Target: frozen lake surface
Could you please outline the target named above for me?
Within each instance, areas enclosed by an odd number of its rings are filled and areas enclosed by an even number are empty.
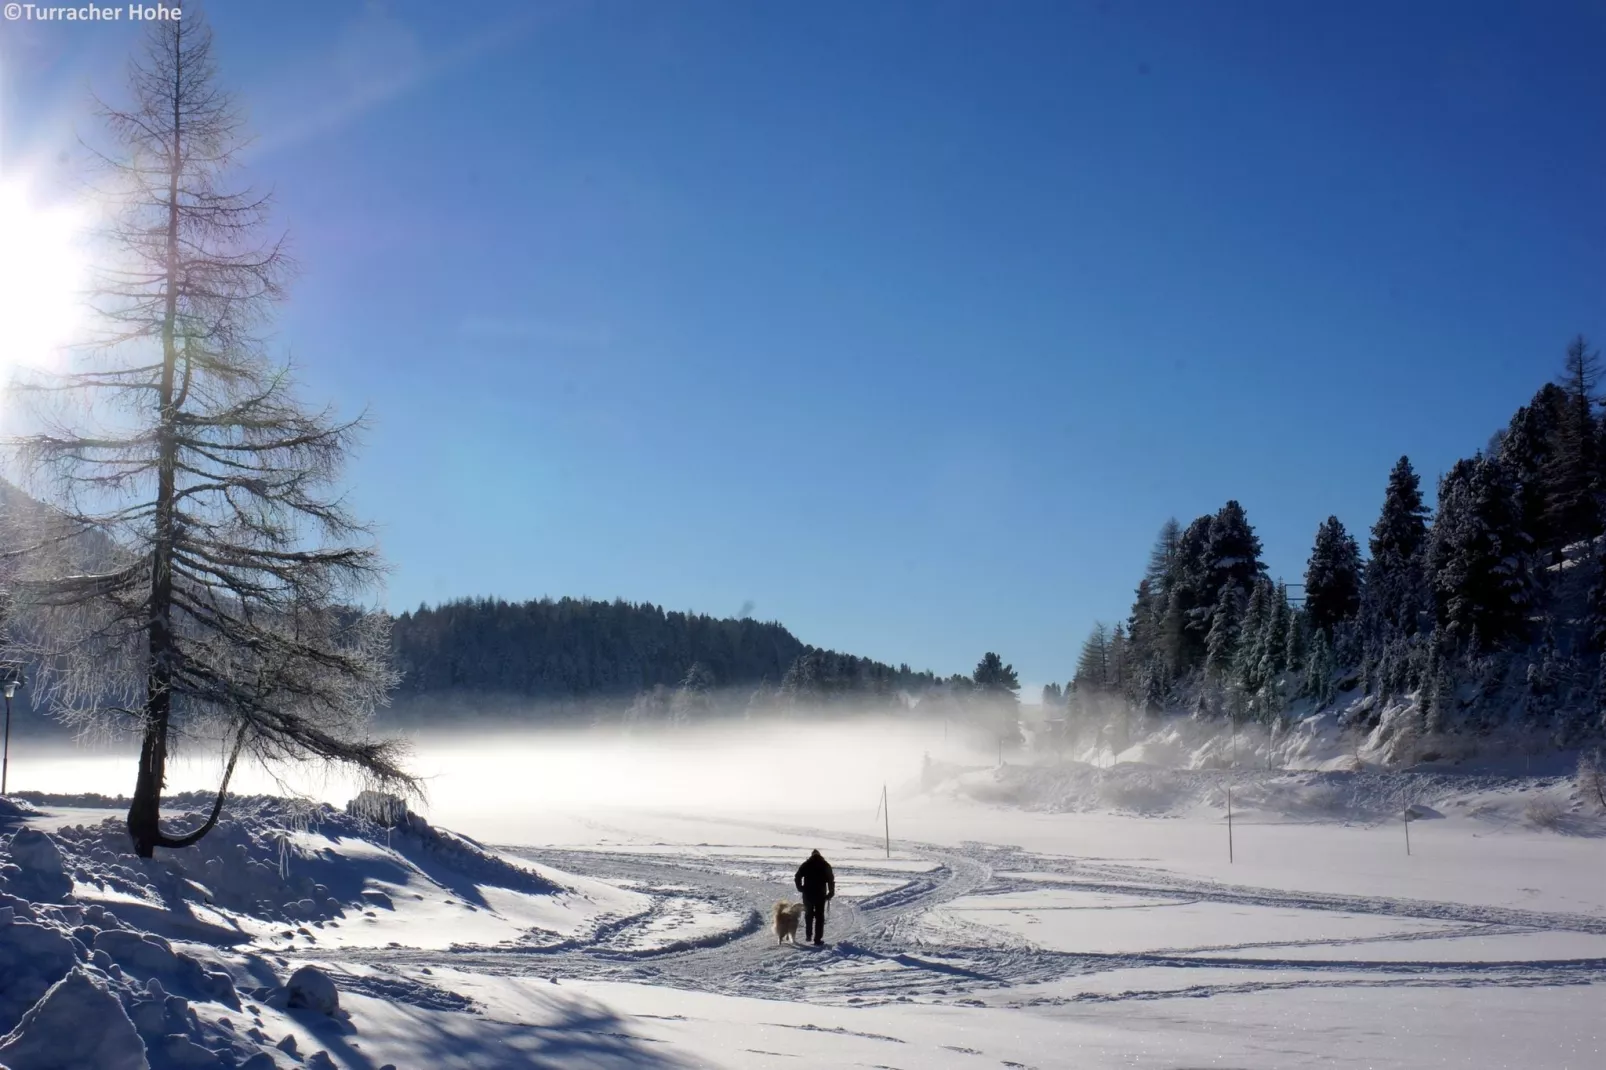
[[[1586,1068],[1606,1064],[1600,1009],[1606,1002],[1606,836],[1582,817],[1561,833],[1511,819],[1521,797],[1556,783],[1480,784],[1469,806],[1436,798],[1447,817],[1412,822],[1409,857],[1400,822],[1251,811],[1236,816],[1230,863],[1224,814],[1207,804],[1173,816],[1032,812],[943,789],[920,790],[906,747],[864,756],[818,782],[795,751],[680,752],[586,750],[578,746],[476,757],[470,749],[419,752],[433,775],[427,817],[552,882],[554,893],[454,884],[434,872],[379,868],[384,847],[347,839],[300,843],[303,854],[377,874],[394,907],[304,937],[261,925],[251,939],[289,965],[316,961],[340,978],[358,1044],[329,1052],[336,1065],[366,1070],[386,1064],[473,1068],[526,1066],[925,1067],[1457,1067]],[[776,899],[793,898],[791,872],[813,847],[833,861],[840,882],[823,949],[778,946],[765,917]],[[129,773],[122,757],[102,754],[13,767],[21,789],[109,791]],[[106,812],[49,806],[40,827],[93,822]],[[881,777],[891,782],[891,858],[876,809]],[[178,771],[174,788],[203,787],[213,770],[204,761]],[[302,788],[343,802],[351,786],[331,781]]]

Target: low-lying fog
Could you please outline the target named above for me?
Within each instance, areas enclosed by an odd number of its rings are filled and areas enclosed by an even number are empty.
[[[506,730],[413,735],[409,768],[424,778],[424,800],[414,806],[436,823],[488,837],[513,828],[524,814],[558,811],[576,813],[611,808],[700,811],[737,815],[856,810],[874,814],[884,782],[895,793],[920,777],[923,759],[987,763],[996,758],[944,739],[944,727],[890,721],[748,722],[656,732]],[[129,794],[135,781],[135,751],[131,748],[12,739],[9,787],[14,792]],[[309,766],[271,771],[242,764],[235,774],[230,793],[294,793],[341,806],[362,787],[353,776]],[[219,748],[197,745],[180,751],[170,762],[167,793],[215,790],[222,765]]]

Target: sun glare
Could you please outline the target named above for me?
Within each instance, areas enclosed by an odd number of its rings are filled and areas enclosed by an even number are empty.
[[[81,301],[85,270],[82,248],[83,221],[80,213],[70,208],[40,205],[20,183],[0,181],[0,390],[19,368],[55,366],[60,348],[71,341],[82,318]]]

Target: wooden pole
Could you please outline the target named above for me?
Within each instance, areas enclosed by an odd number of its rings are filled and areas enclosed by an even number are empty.
[[[1405,833],[1405,839],[1406,849],[1408,857],[1411,855],[1411,850],[1409,836],[1409,823],[1410,819],[1409,810],[1409,805],[1406,800],[1406,796],[1402,791],[1402,814]]]
[[[1231,787],[1229,782],[1226,791],[1227,817],[1227,825],[1229,836],[1229,863],[1231,864],[1235,862],[1233,842],[1233,826],[1231,800]]]
[[[882,810],[884,821],[885,844],[886,856],[890,860],[890,820],[888,804],[887,788],[884,783],[883,790]]]

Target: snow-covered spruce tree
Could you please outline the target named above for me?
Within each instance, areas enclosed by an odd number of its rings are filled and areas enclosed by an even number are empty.
[[[1207,570],[1207,589],[1213,599],[1219,598],[1221,587],[1229,584],[1235,588],[1240,598],[1246,602],[1254,584],[1265,576],[1266,568],[1262,560],[1262,546],[1241,505],[1235,500],[1229,500],[1211,520],[1205,553]]]
[[[1276,680],[1286,669],[1286,639],[1291,611],[1285,583],[1279,582],[1273,591],[1270,610],[1260,644],[1262,663],[1259,671],[1266,680]]]
[[[748,720],[764,716],[772,712],[778,703],[779,690],[770,680],[768,676],[764,676],[749,694],[748,698],[743,710],[743,717]]]
[[[1567,397],[1556,439],[1554,460],[1545,487],[1547,529],[1558,547],[1599,533],[1601,517],[1598,496],[1600,487],[1596,450],[1598,433],[1594,417],[1595,391],[1599,375],[1599,358],[1581,335],[1568,345],[1560,386]]]
[[[1173,575],[1183,531],[1175,517],[1166,520],[1157,536],[1146,565],[1145,576],[1158,594],[1164,594],[1169,577]]]
[[[1260,623],[1254,630],[1253,639],[1240,648],[1241,682],[1252,695],[1252,711],[1257,718],[1270,721],[1282,716],[1286,704],[1287,692],[1283,676],[1289,609],[1285,585],[1262,581],[1265,608],[1259,612]]]
[[[811,649],[795,658],[783,676],[780,688],[782,706],[793,709],[823,701],[823,665],[820,651]]]
[[[1309,645],[1309,633],[1307,616],[1302,607],[1290,607],[1283,659],[1286,672],[1295,677],[1301,677],[1306,669]]]
[[[1309,652],[1306,658],[1304,692],[1316,700],[1317,706],[1324,706],[1332,702],[1336,694],[1334,678],[1335,666],[1332,649],[1327,633],[1317,629],[1311,638]]]
[[[672,692],[661,683],[636,694],[630,706],[623,715],[623,723],[629,729],[648,729],[660,727],[668,721],[670,708],[673,698]]]
[[[1167,678],[1178,679],[1188,670],[1191,663],[1190,611],[1184,594],[1180,589],[1171,589],[1165,598],[1156,639],[1156,656],[1162,661]]]
[[[1406,456],[1400,458],[1390,473],[1382,509],[1370,532],[1368,560],[1364,568],[1357,636],[1368,671],[1366,685],[1384,700],[1421,683],[1419,660],[1413,650],[1421,630],[1432,627],[1431,603],[1424,556],[1428,530],[1419,479]]]
[[[1020,723],[1018,694],[1020,687],[1018,675],[1011,665],[1005,664],[999,655],[988,651],[977,665],[973,678],[977,696],[988,716],[996,722],[1001,746],[1016,746],[1022,741]]]
[[[1431,623],[1429,615],[1431,607],[1424,556],[1428,535],[1427,514],[1420,488],[1420,481],[1407,456],[1402,456],[1391,471],[1380,516],[1370,531],[1369,554],[1362,587],[1362,618],[1363,640],[1370,650],[1388,644],[1394,637],[1413,635]]]
[[[1475,460],[1460,459],[1440,478],[1435,521],[1426,550],[1427,569],[1434,599],[1436,632],[1446,645],[1453,647],[1465,646],[1475,617],[1470,578],[1474,522],[1471,500],[1471,478]]]
[[[1597,548],[1594,556],[1595,578],[1588,592],[1585,618],[1581,623],[1582,649],[1590,653],[1606,653],[1606,539]]]
[[[1164,660],[1157,654],[1149,658],[1140,675],[1140,689],[1138,708],[1143,716],[1150,717],[1161,713],[1165,708],[1166,700],[1170,690],[1170,681],[1166,671]]]
[[[1338,626],[1354,618],[1359,611],[1361,591],[1359,546],[1335,516],[1330,516],[1318,529],[1305,575],[1306,609],[1313,629],[1327,632],[1331,641]]]
[[[1569,401],[1566,391],[1554,383],[1546,383],[1527,404],[1519,408],[1499,437],[1495,453],[1512,480],[1522,524],[1535,541],[1536,552],[1547,557],[1562,546],[1558,531],[1553,527],[1549,497],[1557,482],[1562,429],[1569,418]]]
[[[1238,649],[1240,625],[1245,609],[1242,591],[1230,582],[1222,584],[1211,620],[1211,626],[1206,642],[1207,652],[1205,667],[1212,681],[1220,685],[1228,684]]]
[[[1446,728],[1446,703],[1448,684],[1448,673],[1443,663],[1445,644],[1442,637],[1436,636],[1427,645],[1427,660],[1419,704],[1421,712],[1423,737],[1439,734]]]
[[[1163,650],[1164,620],[1168,597],[1168,584],[1174,575],[1181,529],[1174,517],[1164,524],[1151,551],[1144,575],[1138,586],[1126,628],[1132,664],[1142,667]],[[1142,688],[1137,673],[1128,693],[1136,700]]]
[[[1429,542],[1428,559],[1438,627],[1456,650],[1472,654],[1495,651],[1524,637],[1532,594],[1531,540],[1520,527],[1511,487],[1499,463],[1481,455],[1457,462],[1441,481],[1438,514]]]
[[[32,652],[46,671],[37,683],[59,717],[77,726],[130,728],[142,741],[127,827],[138,856],[194,843],[214,826],[237,758],[244,753],[270,763],[318,760],[347,765],[392,790],[416,784],[399,763],[398,745],[364,736],[365,719],[393,685],[385,616],[353,608],[381,568],[364,529],[329,491],[358,428],[298,404],[287,371],[267,359],[260,334],[291,270],[280,239],[265,235],[267,200],[226,184],[243,125],[230,97],[217,86],[210,33],[202,18],[187,11],[184,20],[154,23],[130,75],[131,104],[103,110],[114,146],[103,155],[114,212],[91,296],[103,330],[74,354],[67,372],[22,383],[42,431],[16,442],[24,465],[73,531],[101,531],[116,541],[115,560],[94,571],[61,574],[43,552],[27,561],[17,589],[53,641]],[[169,753],[191,733],[222,736],[229,755],[216,805],[201,826],[176,835],[160,828],[159,810]]]
[[[1190,523],[1178,538],[1164,585],[1166,602],[1161,628],[1160,647],[1169,675],[1174,679],[1180,679],[1203,662],[1205,645],[1219,587],[1210,585],[1212,573],[1209,563],[1209,544],[1214,516],[1200,516]]]
[[[1274,596],[1274,589],[1269,580],[1261,579],[1254,584],[1239,630],[1239,640],[1234,656],[1233,674],[1235,685],[1245,696],[1248,709],[1253,713],[1258,711],[1260,693],[1267,680],[1264,671],[1264,647],[1267,623],[1272,613],[1271,603]]]
[[[715,680],[710,669],[701,662],[694,662],[689,668],[672,697],[669,713],[670,725],[677,727],[685,727],[707,716],[712,707]]]
[[[1110,641],[1108,628],[1102,622],[1095,622],[1094,626],[1081,648],[1078,658],[1074,679],[1074,683],[1079,693],[1087,693],[1107,690],[1110,678]]]
[[[1131,613],[1127,621],[1126,632],[1129,659],[1135,668],[1128,686],[1128,693],[1135,701],[1139,699],[1143,688],[1141,678],[1146,666],[1158,655],[1163,613],[1163,600],[1156,593],[1151,579],[1146,575],[1137,588]]]
[[[1130,644],[1123,625],[1118,622],[1111,631],[1109,642],[1109,669],[1106,685],[1110,693],[1121,696],[1128,696],[1133,677]]]
[[[1552,732],[1563,727],[1555,723],[1558,712],[1562,671],[1551,630],[1547,626],[1538,643],[1529,651],[1528,661],[1524,674],[1525,689],[1523,719],[1526,727],[1535,731]]]

